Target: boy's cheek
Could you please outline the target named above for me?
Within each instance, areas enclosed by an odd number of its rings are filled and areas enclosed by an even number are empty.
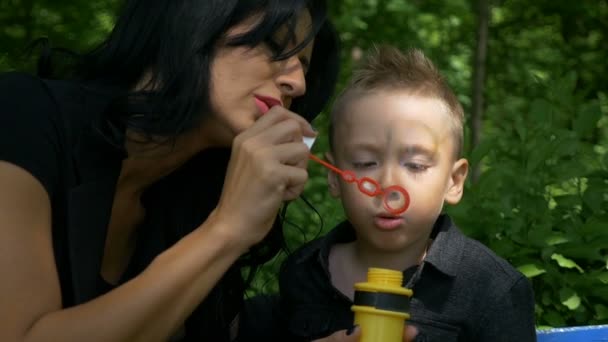
[[[340,197],[340,185],[336,174],[332,172],[331,171],[328,175],[328,184],[329,192],[332,197],[336,198]]]

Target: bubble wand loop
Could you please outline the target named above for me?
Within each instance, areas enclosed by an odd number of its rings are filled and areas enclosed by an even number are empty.
[[[409,194],[402,186],[394,185],[383,189],[377,181],[369,177],[357,178],[353,171],[346,170],[342,170],[310,153],[309,154],[309,158],[341,176],[344,181],[348,183],[356,183],[359,191],[370,197],[383,196],[383,205],[388,212],[394,215],[400,215],[408,209],[410,202]],[[392,207],[389,202],[395,194],[403,198],[403,204],[400,206]]]

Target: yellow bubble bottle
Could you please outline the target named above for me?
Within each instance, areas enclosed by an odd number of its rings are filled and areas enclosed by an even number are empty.
[[[369,268],[366,282],[355,284],[354,305],[350,308],[354,313],[354,324],[360,326],[362,334],[359,342],[402,342],[405,323],[409,317],[409,304],[413,291],[402,286],[403,276],[401,271],[377,268]]]

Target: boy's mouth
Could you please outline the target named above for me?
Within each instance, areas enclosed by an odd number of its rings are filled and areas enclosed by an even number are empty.
[[[392,230],[397,228],[402,225],[405,221],[404,217],[387,214],[382,214],[374,216],[374,223],[379,229],[384,230]]]

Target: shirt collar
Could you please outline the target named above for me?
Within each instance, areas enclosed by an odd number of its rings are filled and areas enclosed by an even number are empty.
[[[434,226],[431,236],[433,242],[428,251],[424,262],[431,264],[435,268],[445,274],[453,277],[457,275],[458,267],[460,263],[465,243],[464,236],[454,224],[448,215],[444,214],[439,216]]]
[[[464,236],[454,224],[448,215],[442,213],[435,222],[431,235],[433,242],[428,251],[424,262],[430,264],[439,271],[449,276],[453,277],[457,275],[458,266],[460,263],[465,242]],[[354,229],[348,220],[339,224],[324,237],[318,246],[319,257],[319,261],[326,272],[329,273],[329,255],[331,247],[336,244],[350,242],[356,240],[356,235]]]

